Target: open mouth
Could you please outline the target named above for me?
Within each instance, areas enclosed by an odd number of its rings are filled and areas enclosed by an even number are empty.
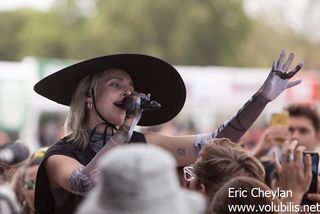
[[[118,101],[120,102],[116,102],[113,104],[119,108],[124,109],[124,106],[122,101]]]

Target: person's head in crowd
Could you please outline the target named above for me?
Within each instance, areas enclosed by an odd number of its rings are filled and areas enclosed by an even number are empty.
[[[34,193],[36,177],[37,172],[43,156],[47,148],[48,147],[43,147],[38,150],[31,155],[27,162],[18,169],[15,176],[14,177],[13,182],[14,190],[17,196],[18,200],[22,207],[23,211],[24,214],[34,213]]]
[[[299,145],[305,146],[307,150],[314,150],[319,145],[320,133],[319,135],[320,125],[320,121],[318,113],[315,107],[305,104],[291,104],[286,109],[289,115],[289,119],[288,121],[290,136],[290,140],[297,140],[299,143]]]
[[[201,194],[183,189],[180,186],[176,172],[176,162],[172,156],[166,151],[158,146],[137,144],[114,148],[110,153],[104,157],[100,163],[101,169],[102,182],[91,191],[81,206],[78,212],[80,214],[88,214],[92,213],[97,214],[107,213],[114,214],[161,214],[165,213],[186,214],[196,214],[205,213],[206,209],[206,202],[204,198]]]
[[[173,66],[162,60],[151,56],[139,54],[114,54],[85,60],[65,68],[39,81],[34,87],[35,91],[41,95],[60,104],[69,106],[70,107],[67,119],[65,122],[65,133],[70,140],[76,141],[85,148],[94,139],[89,139],[96,134],[106,133],[110,136],[118,130],[125,120],[127,107],[124,102],[123,98],[136,93],[132,92],[139,92],[140,99],[144,100],[151,99],[141,93],[149,93],[152,98],[161,100],[161,107],[155,111],[149,111],[148,114],[142,114],[138,123],[142,126],[150,126],[159,125],[169,121],[175,117],[180,111],[184,105],[186,94],[186,89],[183,80],[178,72]],[[166,82],[166,87],[160,87],[162,82]],[[167,96],[170,92],[171,96]]]
[[[17,141],[7,143],[1,146],[0,147],[0,183],[6,182],[10,182],[11,177],[15,174],[16,170],[22,165],[23,165],[28,158],[30,153],[29,148],[18,140],[15,140]]]
[[[263,207],[277,205],[281,204],[277,197],[273,198],[271,194],[264,196],[261,193],[271,192],[272,190],[265,184],[261,181],[257,179],[248,177],[235,177],[221,186],[210,203],[208,209],[210,214],[227,214],[231,213],[230,209],[231,205],[234,208],[238,206],[243,206],[238,208],[248,207],[251,205],[255,205],[255,210],[253,211],[246,210],[246,211],[238,209],[233,211],[234,214],[241,213],[256,213],[256,208],[261,207],[260,213],[267,214],[279,213],[268,209],[263,209]],[[257,197],[258,191],[260,191],[259,197]],[[240,192],[235,192],[238,190]]]
[[[244,176],[255,178],[262,181],[264,180],[265,172],[263,166],[257,159],[250,155],[239,145],[226,138],[217,139],[211,140],[206,144],[204,146],[200,152],[200,156],[193,166],[185,169],[187,175],[191,171],[190,183],[189,188],[191,189],[195,189],[203,193],[210,201],[221,185],[235,177]]]
[[[281,125],[274,125],[269,127],[265,130],[256,146],[250,153],[257,158],[262,162],[265,167],[266,171],[266,178],[265,182],[270,186],[272,182],[274,170],[273,155],[274,154],[281,159],[285,142],[288,141],[288,142],[297,141],[298,145],[305,147],[306,151],[311,151],[315,152],[319,151],[320,127],[320,119],[316,107],[310,104],[302,103],[294,103],[296,104],[291,104],[284,108],[285,111],[288,116],[285,126]]]

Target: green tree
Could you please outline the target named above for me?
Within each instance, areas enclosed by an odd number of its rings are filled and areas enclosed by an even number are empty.
[[[22,15],[14,12],[4,12],[0,13],[0,56],[1,60],[17,60],[17,54],[21,48],[21,46],[18,42],[18,37],[17,39],[19,29],[20,29],[24,26],[25,22],[25,21]]]
[[[46,13],[32,10],[18,10],[8,15],[0,12],[0,16],[7,17],[0,20],[1,31],[6,32],[1,35],[0,50],[4,50],[0,55],[1,59],[18,59],[27,55],[33,55],[45,57],[70,58],[88,58],[100,55],[124,52],[144,53],[154,55],[169,61],[174,64],[195,65],[232,65],[233,59],[241,42],[246,38],[246,33],[249,28],[249,22],[242,9],[242,0],[204,0],[200,1],[192,0],[163,0],[159,1],[141,0],[130,1],[98,0],[94,1],[90,14],[80,3],[85,1],[67,0],[57,0],[52,10]]]
[[[302,59],[304,62],[304,69],[313,69],[320,68],[320,60],[319,62],[320,55],[319,51],[320,46],[320,42],[312,42],[305,37],[307,36],[298,34],[288,27],[284,26],[281,26],[281,31],[279,31],[265,21],[265,19],[257,19],[252,21],[252,26],[247,38],[242,43],[238,50],[237,56],[233,59],[236,66],[257,67],[271,67],[271,62],[276,60],[282,48],[285,48],[289,52],[294,52],[297,56],[294,64],[299,63]]]
[[[166,59],[176,64],[194,65],[223,64],[231,62],[228,58],[232,58],[242,40],[244,39],[249,26],[248,21],[242,9],[241,1],[233,0],[205,0],[201,1],[189,0],[163,0],[156,3],[149,0],[123,1],[102,0],[97,3],[99,9],[96,17],[89,20],[86,32],[90,32],[90,36],[84,39],[89,46],[84,49],[90,52],[93,48],[99,52],[103,53],[124,52],[137,52],[153,54]],[[91,38],[96,38],[91,42],[87,43]]]

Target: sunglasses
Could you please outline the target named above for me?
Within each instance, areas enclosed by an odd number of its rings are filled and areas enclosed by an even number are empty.
[[[28,190],[34,190],[35,188],[35,181],[33,180],[27,180],[23,181],[23,187]]]
[[[197,176],[195,175],[193,165],[189,165],[191,166],[187,166],[183,168],[184,175],[184,179],[187,181],[190,181],[195,177]]]

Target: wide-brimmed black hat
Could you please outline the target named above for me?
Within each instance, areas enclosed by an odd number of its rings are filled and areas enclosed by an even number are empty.
[[[184,104],[186,96],[186,91],[184,83],[181,77],[175,68],[166,62],[157,58],[150,56],[138,54],[118,54],[99,57],[83,61],[70,66],[56,72],[48,76],[41,80],[34,86],[34,90],[39,94],[60,104],[66,105],[70,105],[73,94],[79,82],[85,77],[91,74],[104,71],[110,68],[118,68],[127,72],[131,77],[134,84],[135,90],[142,93],[151,94],[151,100],[155,100],[161,104],[161,108],[154,111],[144,111],[138,125],[149,126],[165,123],[175,117],[180,111]]]

